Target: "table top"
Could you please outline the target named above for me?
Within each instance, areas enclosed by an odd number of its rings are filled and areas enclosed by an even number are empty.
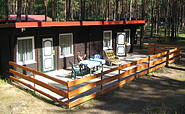
[[[92,68],[98,66],[102,64],[105,64],[105,60],[103,59],[87,59],[89,60],[84,60],[79,62],[79,64],[81,64],[85,65],[90,68]]]

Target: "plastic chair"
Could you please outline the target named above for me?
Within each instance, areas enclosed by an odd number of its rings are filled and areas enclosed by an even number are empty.
[[[95,54],[94,57],[94,59],[100,59],[101,58],[100,54]]]
[[[84,73],[82,72],[82,68],[78,65],[74,64],[70,61],[69,60],[70,65],[72,68],[72,73],[75,80],[76,78],[76,76],[80,73]],[[84,74],[82,74],[82,75],[83,75]]]

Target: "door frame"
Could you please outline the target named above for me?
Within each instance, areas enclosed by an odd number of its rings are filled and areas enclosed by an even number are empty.
[[[54,47],[54,38],[50,36],[46,37],[42,37],[41,40],[41,53],[40,57],[41,63],[41,71],[44,72],[48,72],[56,70],[56,49]],[[52,50],[53,62],[53,69],[46,71],[44,71],[44,67],[43,58],[44,51],[43,53],[43,40],[45,39],[52,39],[52,48],[53,52]]]
[[[126,51],[126,43],[125,45],[126,39],[126,32],[124,31],[120,31],[116,33],[116,55],[119,56],[126,56],[127,52]],[[124,33],[124,40],[122,44],[118,44],[118,36],[123,33]],[[124,52],[126,53],[122,54],[118,54],[118,46],[123,46],[124,48]]]

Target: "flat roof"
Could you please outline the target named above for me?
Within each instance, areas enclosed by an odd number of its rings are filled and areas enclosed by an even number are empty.
[[[120,25],[135,24],[144,24],[147,22],[144,20],[132,20],[130,21],[65,21],[53,22],[55,21],[49,22],[20,22],[10,23],[4,24],[0,24],[0,28],[26,28],[41,27],[58,27],[73,26],[89,26],[104,25]]]

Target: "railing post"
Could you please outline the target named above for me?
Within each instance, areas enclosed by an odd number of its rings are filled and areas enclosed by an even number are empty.
[[[34,72],[32,73],[34,80],[35,78],[35,73]],[[34,89],[35,87],[35,82],[34,84]],[[33,70],[35,70],[34,67]],[[34,92],[35,94],[35,89]]]
[[[156,48],[157,44],[154,44],[154,56],[156,53]]]
[[[182,50],[181,52],[180,47],[177,47],[179,54],[179,59],[181,59],[182,55]]]
[[[67,88],[68,100],[68,106],[70,103],[69,92],[70,92],[70,88],[67,84]],[[68,83],[70,82],[68,81],[67,81]]]
[[[166,60],[166,67],[170,66],[169,65],[169,60],[170,50],[167,51]]]
[[[120,81],[120,75],[121,69],[120,71],[120,66],[119,64],[119,68],[118,73],[119,75],[118,80],[118,84]]]
[[[151,73],[150,72],[150,59],[151,59],[149,55],[148,60],[148,67],[147,74]]]
[[[150,47],[150,42],[148,45],[148,54],[151,54],[150,49],[151,45]]]
[[[103,89],[103,85],[101,84],[101,91]],[[101,75],[101,83],[102,81],[103,77]]]

